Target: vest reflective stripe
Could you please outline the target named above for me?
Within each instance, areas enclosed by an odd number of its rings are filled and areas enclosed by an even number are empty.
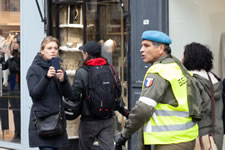
[[[145,132],[144,133],[144,143],[145,145],[158,144],[173,144],[185,142],[192,141],[198,136],[198,132],[193,132],[193,129],[198,130],[198,126],[196,123],[193,127],[188,129],[184,130],[168,131],[156,132],[155,131],[151,133]]]
[[[139,100],[140,101],[150,106],[155,107],[157,103],[156,102],[156,101],[151,99],[147,97],[140,97]]]
[[[155,112],[157,116],[174,116],[185,117],[189,117],[189,113],[188,112],[178,111],[174,111],[160,110],[156,110]]]
[[[160,132],[169,131],[173,131],[186,130],[191,128],[196,124],[192,122],[192,121],[184,124],[174,125],[157,126],[152,126],[152,132]]]
[[[194,140],[198,135],[198,125],[192,121],[192,117],[189,117],[189,112],[187,96],[187,79],[183,74],[179,66],[175,62],[170,64],[157,64],[150,67],[146,73],[144,81],[149,73],[155,73],[160,75],[161,77],[170,82],[171,87],[174,95],[177,101],[178,105],[177,107],[171,106],[173,105],[159,103],[156,105],[154,114],[155,116],[150,118],[149,122],[145,124],[144,133],[144,145],[159,144],[168,144],[186,142]],[[142,87],[144,89],[144,83]]]

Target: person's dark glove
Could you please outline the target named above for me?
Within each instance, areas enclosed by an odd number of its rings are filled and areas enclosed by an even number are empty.
[[[120,114],[121,114],[127,118],[128,118],[129,114],[129,110],[125,108],[119,108],[118,110]]]
[[[116,144],[115,150],[122,150],[122,144],[121,146],[117,146]]]
[[[125,108],[125,103],[120,99],[122,98],[116,100],[116,105],[114,109],[115,110],[119,111],[119,113],[126,117],[127,118],[128,118],[129,112],[129,110]]]
[[[120,132],[116,137],[115,139],[116,145],[115,150],[122,150],[122,146],[125,145],[125,144],[127,140],[125,137],[124,138]]]

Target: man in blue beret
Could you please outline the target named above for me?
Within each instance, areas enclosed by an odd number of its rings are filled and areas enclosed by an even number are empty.
[[[198,126],[196,122],[193,122],[193,118],[190,116],[189,105],[189,97],[187,90],[188,84],[191,77],[180,61],[171,55],[171,50],[170,45],[172,42],[169,36],[163,32],[150,30],[142,33],[142,46],[140,50],[141,56],[144,62],[152,64],[146,73],[143,81],[142,92],[133,109],[130,111],[129,116],[122,131],[116,136],[116,150],[121,150],[126,141],[131,137],[133,133],[139,130],[139,137],[138,144],[139,150],[149,150],[154,146],[154,150],[193,150],[195,145],[195,140],[198,135]]]

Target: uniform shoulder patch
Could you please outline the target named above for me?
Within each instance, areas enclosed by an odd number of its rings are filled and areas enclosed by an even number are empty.
[[[144,83],[145,87],[149,87],[152,86],[153,82],[154,79],[152,78],[146,78],[145,81],[145,85]]]

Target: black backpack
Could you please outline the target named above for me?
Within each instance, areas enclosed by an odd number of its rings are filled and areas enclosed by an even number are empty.
[[[117,86],[118,80],[118,78],[112,66],[107,64],[108,65],[96,66],[84,66],[83,68],[88,71],[88,87],[87,98],[89,102],[89,109],[92,115],[97,118],[102,119],[106,119],[112,117],[114,109],[116,105],[116,99],[120,96],[119,94],[120,90]]]

